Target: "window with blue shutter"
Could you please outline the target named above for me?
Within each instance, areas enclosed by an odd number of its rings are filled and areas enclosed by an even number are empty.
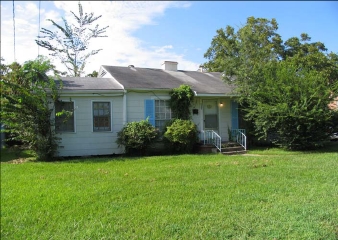
[[[231,101],[231,113],[232,125],[232,129],[238,129],[239,126],[238,121],[238,103],[234,101]]]
[[[154,127],[155,125],[155,100],[150,99],[146,99],[148,100],[145,100],[145,119],[149,118],[148,119],[149,121]]]

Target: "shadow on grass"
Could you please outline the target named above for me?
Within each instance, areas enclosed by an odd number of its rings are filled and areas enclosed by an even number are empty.
[[[331,141],[326,143],[324,147],[312,150],[306,150],[308,151],[302,150],[287,150],[280,148],[276,146],[273,147],[269,146],[270,147],[264,146],[253,146],[248,149],[249,153],[250,151],[257,152],[263,152],[271,154],[281,155],[286,154],[284,155],[293,154],[307,154],[314,153],[312,154],[321,153],[338,153],[338,141]]]
[[[114,161],[120,161],[133,160],[133,158],[131,157],[127,157],[123,155],[113,154],[115,155],[111,155],[91,156],[84,156],[64,157],[56,158],[54,162],[53,160],[52,162],[63,163],[100,163]],[[135,157],[135,161],[136,160],[140,159],[140,157]]]
[[[308,151],[307,153],[338,153],[338,141],[332,141],[328,142],[325,146],[325,147],[315,150]]]
[[[162,156],[162,155],[149,155],[137,156],[131,156],[120,154],[114,154],[112,155],[90,156],[65,157],[53,159],[52,161],[44,161],[51,163],[89,163],[87,164],[96,163],[101,163],[115,161],[130,161],[143,160],[148,157]],[[289,151],[274,147],[250,147],[249,152],[253,151],[254,153],[262,152],[263,156],[265,154],[279,155],[298,154],[306,153],[304,154],[314,153],[312,154],[321,153],[338,153],[338,141],[333,141],[326,144],[325,147],[316,150],[304,151]],[[16,162],[18,161],[23,162],[35,160],[35,156],[33,151],[29,150],[25,150],[19,149],[13,148],[15,149],[1,149],[1,163],[7,163]],[[164,157],[169,155],[163,155]]]
[[[15,148],[5,148],[1,149],[1,162],[9,162],[21,159],[21,160],[26,159],[35,159],[35,155],[33,151],[29,150],[26,150],[13,147]]]

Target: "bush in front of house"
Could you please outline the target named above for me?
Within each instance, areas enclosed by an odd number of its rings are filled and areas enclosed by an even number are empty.
[[[164,134],[164,138],[170,143],[172,152],[181,153],[189,153],[193,152],[194,147],[198,141],[198,132],[196,124],[190,120],[174,119],[171,123],[171,124],[166,127],[166,130]]]
[[[128,123],[124,126],[122,130],[117,133],[117,138],[116,143],[120,146],[124,146],[126,154],[133,155],[144,155],[147,149],[155,140],[158,134],[157,130],[150,124],[148,120],[142,120],[138,122],[132,122]]]

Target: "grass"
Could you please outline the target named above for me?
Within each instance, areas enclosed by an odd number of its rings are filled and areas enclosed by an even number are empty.
[[[83,159],[46,163],[29,161],[21,164],[1,163],[1,239],[338,239],[338,153],[333,151],[305,153],[301,152],[289,152],[273,149],[250,150],[248,155],[228,156],[215,154],[209,155],[191,155],[131,158],[124,157]]]

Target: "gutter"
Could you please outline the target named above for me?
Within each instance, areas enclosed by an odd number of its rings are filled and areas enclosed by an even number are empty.
[[[127,90],[124,90],[123,99],[123,124],[124,126],[127,122]]]
[[[196,96],[201,97],[238,97],[241,96],[237,94],[233,94],[217,93],[197,93],[195,90],[194,92],[195,96],[198,97]]]

